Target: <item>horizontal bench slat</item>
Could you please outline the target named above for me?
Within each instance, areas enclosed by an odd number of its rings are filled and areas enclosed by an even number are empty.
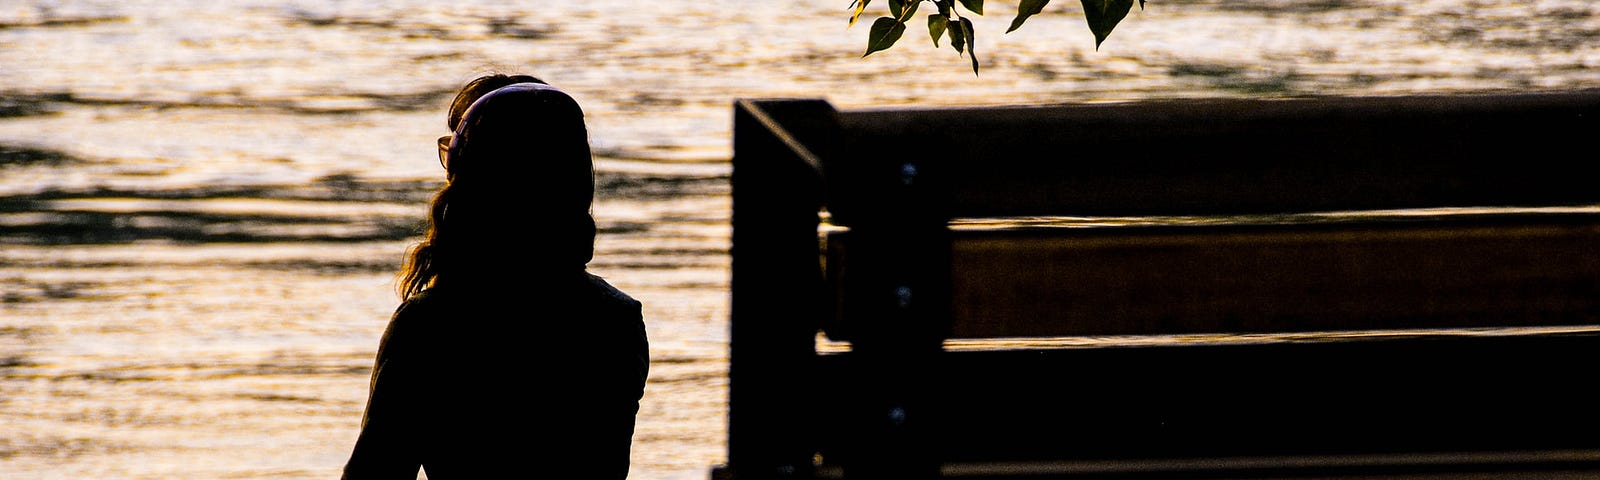
[[[1222,458],[1264,455],[1338,455],[1600,448],[1600,392],[1590,387],[1593,367],[1600,358],[1600,332],[1490,336],[1458,335],[1342,339],[1318,342],[1214,344],[949,352],[905,366],[938,373],[908,392],[912,407],[907,426],[935,461],[952,462],[1031,460],[1123,460]],[[876,452],[871,431],[883,409],[872,404],[874,389],[882,389],[881,371],[862,368],[857,353],[823,355],[812,387],[827,393],[819,397],[821,445],[825,459],[848,463],[852,456]]]
[[[830,170],[828,209],[844,223],[890,219],[917,208],[938,209],[949,217],[1056,215],[1135,215],[1220,214],[1465,206],[1570,204],[1600,201],[1587,172],[1594,163],[1593,139],[1600,135],[1600,90],[1545,94],[1409,97],[1177,100],[1114,104],[843,111],[835,115],[841,130],[838,155],[823,160]],[[904,163],[913,163],[919,181],[939,186],[913,194],[926,197],[897,201]],[[880,216],[874,209],[894,208]]]
[[[1039,337],[1095,335],[1286,332],[1393,329],[1502,327],[1600,324],[1600,214],[1443,222],[1350,224],[1096,228],[1005,231],[955,231],[951,241],[950,338]],[[868,259],[851,259],[852,233],[830,235],[830,271],[853,275]],[[836,319],[848,330],[850,322],[872,322],[871,312],[844,312]],[[846,295],[850,276],[834,279],[834,295]]]

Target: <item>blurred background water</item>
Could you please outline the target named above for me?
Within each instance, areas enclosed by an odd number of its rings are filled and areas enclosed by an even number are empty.
[[[523,2],[386,0],[0,0],[0,479],[334,478],[355,439],[377,339],[397,302],[391,280],[405,247],[417,239],[427,200],[442,180],[433,140],[445,132],[443,111],[455,87],[480,73],[530,72],[570,91],[585,107],[597,156],[601,236],[592,270],[644,301],[654,361],[635,437],[633,479],[699,479],[724,458],[731,117],[733,99],[750,97],[821,97],[842,108],[1120,101],[1180,97],[1348,95],[1575,89],[1600,86],[1600,4],[1589,0],[1159,0],[1135,10],[1098,51],[1075,2],[1058,1],[1015,33],[1004,34],[1016,2],[992,1],[975,21],[981,72],[913,27],[895,48],[861,59],[870,19],[848,29],[846,0],[760,0]]]

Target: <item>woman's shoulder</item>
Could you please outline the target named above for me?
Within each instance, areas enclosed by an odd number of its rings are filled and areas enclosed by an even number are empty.
[[[398,316],[403,315],[411,316],[421,312],[433,309],[440,303],[442,303],[441,294],[434,288],[430,287],[407,297],[397,306],[395,314]]]
[[[586,274],[600,306],[599,310],[605,312],[591,322],[585,322],[592,326],[607,329],[606,335],[613,335],[619,338],[631,337],[634,341],[614,343],[619,347],[627,348],[645,363],[647,370],[648,358],[648,339],[643,318],[642,303],[601,277],[591,274]],[[644,375],[641,370],[641,380]]]
[[[638,309],[642,304],[630,295],[616,287],[602,277],[589,273],[585,273],[588,283],[601,301]]]
[[[513,311],[536,304],[564,304],[582,310],[598,309],[637,316],[642,308],[642,303],[604,278],[584,271],[581,276],[547,277],[532,283],[502,282],[430,287],[405,299],[397,308],[395,314],[396,319],[413,319],[408,323],[419,323],[420,319],[444,315],[458,318],[466,314]]]
[[[458,289],[450,288],[430,287],[407,297],[395,308],[390,322],[392,328],[396,325],[400,325],[412,331],[434,331],[451,328],[452,320],[460,318],[465,314],[475,314],[485,307],[477,305],[478,301]]]

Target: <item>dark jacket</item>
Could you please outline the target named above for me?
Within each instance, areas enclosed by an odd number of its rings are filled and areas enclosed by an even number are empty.
[[[380,343],[360,435],[344,470],[344,479],[394,478],[415,479],[420,465],[431,480],[470,478],[505,478],[622,479],[627,477],[632,434],[648,371],[648,345],[639,302],[594,275],[580,274],[511,288],[507,282],[434,287],[403,302],[394,313]]]

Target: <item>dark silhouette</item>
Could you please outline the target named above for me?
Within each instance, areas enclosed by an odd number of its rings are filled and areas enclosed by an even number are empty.
[[[648,349],[640,303],[585,269],[593,254],[596,228],[590,212],[594,193],[593,165],[582,110],[572,97],[534,77],[497,75],[478,78],[460,89],[448,117],[454,133],[441,148],[448,181],[433,200],[427,237],[412,249],[399,275],[398,290],[403,301],[390,320],[378,350],[361,432],[342,474],[345,480],[377,478],[415,479],[420,466],[432,480],[517,477],[619,479],[627,477],[633,429],[648,370]]]

